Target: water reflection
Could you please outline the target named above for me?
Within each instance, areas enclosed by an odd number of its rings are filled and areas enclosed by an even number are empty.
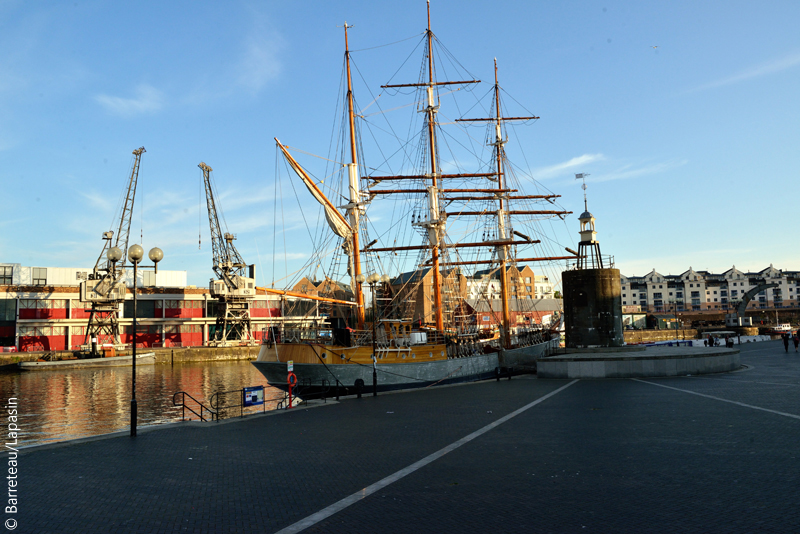
[[[65,440],[128,429],[130,423],[131,369],[126,367],[117,368],[24,372],[0,374],[0,402],[4,403],[11,397],[18,398],[20,437],[19,444],[24,445]],[[218,391],[237,390],[243,387],[263,385],[267,399],[279,396],[279,391],[268,386],[263,376],[247,361],[230,362],[209,362],[168,365],[137,366],[138,426],[160,424],[180,420],[182,410],[172,404],[173,394],[178,391],[185,391],[208,406],[211,396]],[[246,412],[263,410],[261,406],[246,409]],[[276,401],[268,402],[267,409],[274,408]],[[239,408],[228,413],[236,416],[239,412]],[[228,402],[234,402],[230,395]]]

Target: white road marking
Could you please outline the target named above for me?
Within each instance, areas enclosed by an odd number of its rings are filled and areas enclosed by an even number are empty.
[[[763,381],[743,380],[739,380],[735,377],[727,378],[717,378],[698,376],[693,376],[690,378],[695,379],[706,380],[725,381],[729,382],[732,380],[736,380],[736,382],[752,383],[759,384],[772,385],[794,387],[800,387],[800,384],[785,383],[767,382]]]
[[[800,415],[791,414],[747,404],[697,392],[665,385],[653,382],[632,378],[631,380],[664,388],[683,392],[732,404],[753,409],[767,412],[791,418],[800,420]]]
[[[280,530],[275,534],[292,534],[300,532],[322,521],[344,509],[427,465],[467,443],[564,390],[580,380],[576,379],[571,382],[557,389],[476,431],[428,456],[341,500],[299,521]]]

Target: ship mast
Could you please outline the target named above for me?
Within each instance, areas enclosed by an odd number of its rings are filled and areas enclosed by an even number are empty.
[[[444,82],[434,82],[433,59],[433,33],[431,29],[430,6],[430,0],[427,1],[427,14],[428,26],[426,32],[428,64],[428,79],[423,83],[383,85],[382,88],[417,87],[426,87],[427,104],[424,109],[428,138],[428,147],[430,163],[430,174],[415,177],[432,180],[425,191],[428,199],[428,220],[425,224],[427,229],[428,243],[425,248],[430,248],[431,254],[432,278],[434,297],[434,313],[436,329],[442,331],[444,327],[440,265],[440,257],[439,253],[442,246],[441,239],[446,215],[441,212],[439,206],[439,179],[444,177],[438,171],[436,132],[436,114],[439,108],[435,103],[435,86],[446,85],[476,83],[480,80]],[[393,176],[384,179],[409,179],[413,177],[405,177]],[[374,180],[380,178],[370,177]]]
[[[435,105],[434,98],[433,62],[432,35],[430,17],[430,0],[427,1],[427,11],[428,77],[426,118],[428,129],[430,159],[431,185],[428,189],[428,196],[430,213],[429,218],[431,225],[428,230],[428,235],[432,253],[432,267],[436,329],[440,331],[444,330],[442,307],[441,278],[439,260],[439,247],[440,227],[439,220],[437,167],[435,129],[435,114],[438,109]]]
[[[503,333],[502,343],[505,348],[511,348],[511,325],[509,303],[509,289],[507,267],[509,247],[517,242],[512,241],[506,224],[508,216],[512,214],[547,214],[562,215],[570,212],[558,211],[509,211],[508,206],[509,199],[513,198],[520,199],[541,197],[545,199],[549,196],[534,196],[530,197],[520,196],[512,197],[508,195],[507,182],[504,182],[503,162],[505,155],[503,147],[506,141],[503,139],[502,126],[504,122],[516,120],[531,120],[540,118],[535,116],[525,117],[503,117],[501,113],[500,93],[496,58],[494,64],[495,82],[494,86],[495,106],[495,116],[490,118],[472,119],[457,119],[457,122],[493,122],[495,129],[495,140],[492,144],[495,148],[498,209],[496,210],[498,233],[496,249],[500,265],[499,270],[501,289],[501,298]],[[525,239],[527,243],[537,242],[518,232],[513,233]],[[528,258],[520,261],[538,261],[557,258]],[[473,263],[485,263],[483,262],[469,262]]]
[[[428,220],[416,225],[426,227],[428,243],[421,246],[413,246],[377,248],[367,245],[365,252],[431,249],[431,258],[422,265],[431,265],[432,271],[436,329],[444,330],[442,295],[441,268],[460,265],[496,264],[497,259],[469,261],[440,261],[440,249],[479,247],[494,247],[499,256],[503,299],[504,346],[510,346],[510,314],[508,300],[507,265],[510,246],[518,244],[530,245],[540,242],[506,227],[508,217],[518,215],[549,215],[562,216],[571,212],[560,210],[526,210],[512,211],[508,209],[509,199],[535,199],[548,200],[559,195],[508,196],[517,189],[508,189],[504,181],[502,124],[509,121],[538,119],[538,117],[502,117],[500,109],[499,85],[495,65],[495,117],[472,119],[456,119],[456,122],[491,122],[495,124],[496,168],[493,172],[475,173],[441,174],[437,159],[436,124],[437,107],[434,92],[436,87],[446,85],[462,85],[481,82],[480,80],[434,81],[433,39],[434,35],[431,29],[430,0],[427,1],[428,27],[426,32],[428,77],[418,83],[382,85],[383,88],[425,87],[427,93],[425,114],[430,160],[429,174],[397,176],[367,176],[375,185],[386,180],[430,180],[430,185],[424,189],[384,190],[370,189],[370,195],[404,193],[425,193],[428,200]],[[442,241],[443,231],[447,218],[452,216],[483,217],[494,214],[498,220],[498,239],[492,242],[468,243],[446,243]],[[472,200],[493,201],[499,199],[498,210],[442,212],[439,206],[440,201]],[[490,189],[439,189],[439,182],[449,178],[459,179],[467,177],[497,179],[497,186]],[[538,257],[519,259],[515,261],[548,261],[575,258],[569,257]],[[487,197],[450,197],[450,193],[482,193],[492,195]],[[517,242],[510,237],[512,233],[523,239]]]
[[[353,269],[351,275],[351,282],[356,299],[357,307],[356,306],[357,327],[360,331],[364,329],[364,301],[361,284],[358,280],[361,270],[359,239],[360,184],[357,169],[358,162],[357,157],[354,108],[347,29],[349,27],[345,21],[344,27],[345,35],[345,51],[347,82],[347,94],[351,157],[351,162],[347,164],[349,181],[349,197],[350,201],[349,216],[350,225],[353,230],[352,235],[352,253]]]
[[[502,244],[497,247],[497,251],[500,262],[500,269],[501,297],[503,321],[503,345],[506,349],[511,347],[510,324],[510,315],[508,297],[507,261],[508,245]],[[495,123],[495,147],[498,189],[503,191],[503,170],[502,165],[504,144],[501,126],[501,114],[499,89],[496,57],[494,61],[496,118]],[[507,241],[506,228],[506,201],[502,192],[498,196],[499,202],[497,214],[498,232],[498,241]]]

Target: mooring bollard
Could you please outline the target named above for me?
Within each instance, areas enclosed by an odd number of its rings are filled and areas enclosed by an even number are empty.
[[[377,396],[377,365],[375,356],[373,354],[373,397]]]
[[[355,382],[355,391],[356,389],[357,398],[362,398],[362,392],[364,388],[364,384],[365,385],[363,380],[359,378]]]

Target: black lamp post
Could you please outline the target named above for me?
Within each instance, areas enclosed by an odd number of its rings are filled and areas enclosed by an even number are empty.
[[[131,437],[136,437],[137,433],[137,422],[138,408],[136,398],[136,363],[137,321],[137,296],[138,266],[143,257],[144,252],[142,246],[135,244],[129,248],[128,254],[128,258],[134,266],[133,287],[133,331],[132,354],[132,375],[131,398]],[[154,263],[155,272],[157,272],[157,263],[163,259],[163,252],[157,247],[150,250],[148,256]]]
[[[372,346],[373,350],[372,354],[373,364],[373,396],[377,396],[377,348],[376,344],[377,340],[377,327],[378,317],[377,310],[376,285],[379,283],[387,283],[391,280],[387,274],[381,275],[374,273],[365,278],[363,274],[358,275],[356,279],[360,284],[367,283],[370,287],[372,294],[373,307],[372,334]]]

